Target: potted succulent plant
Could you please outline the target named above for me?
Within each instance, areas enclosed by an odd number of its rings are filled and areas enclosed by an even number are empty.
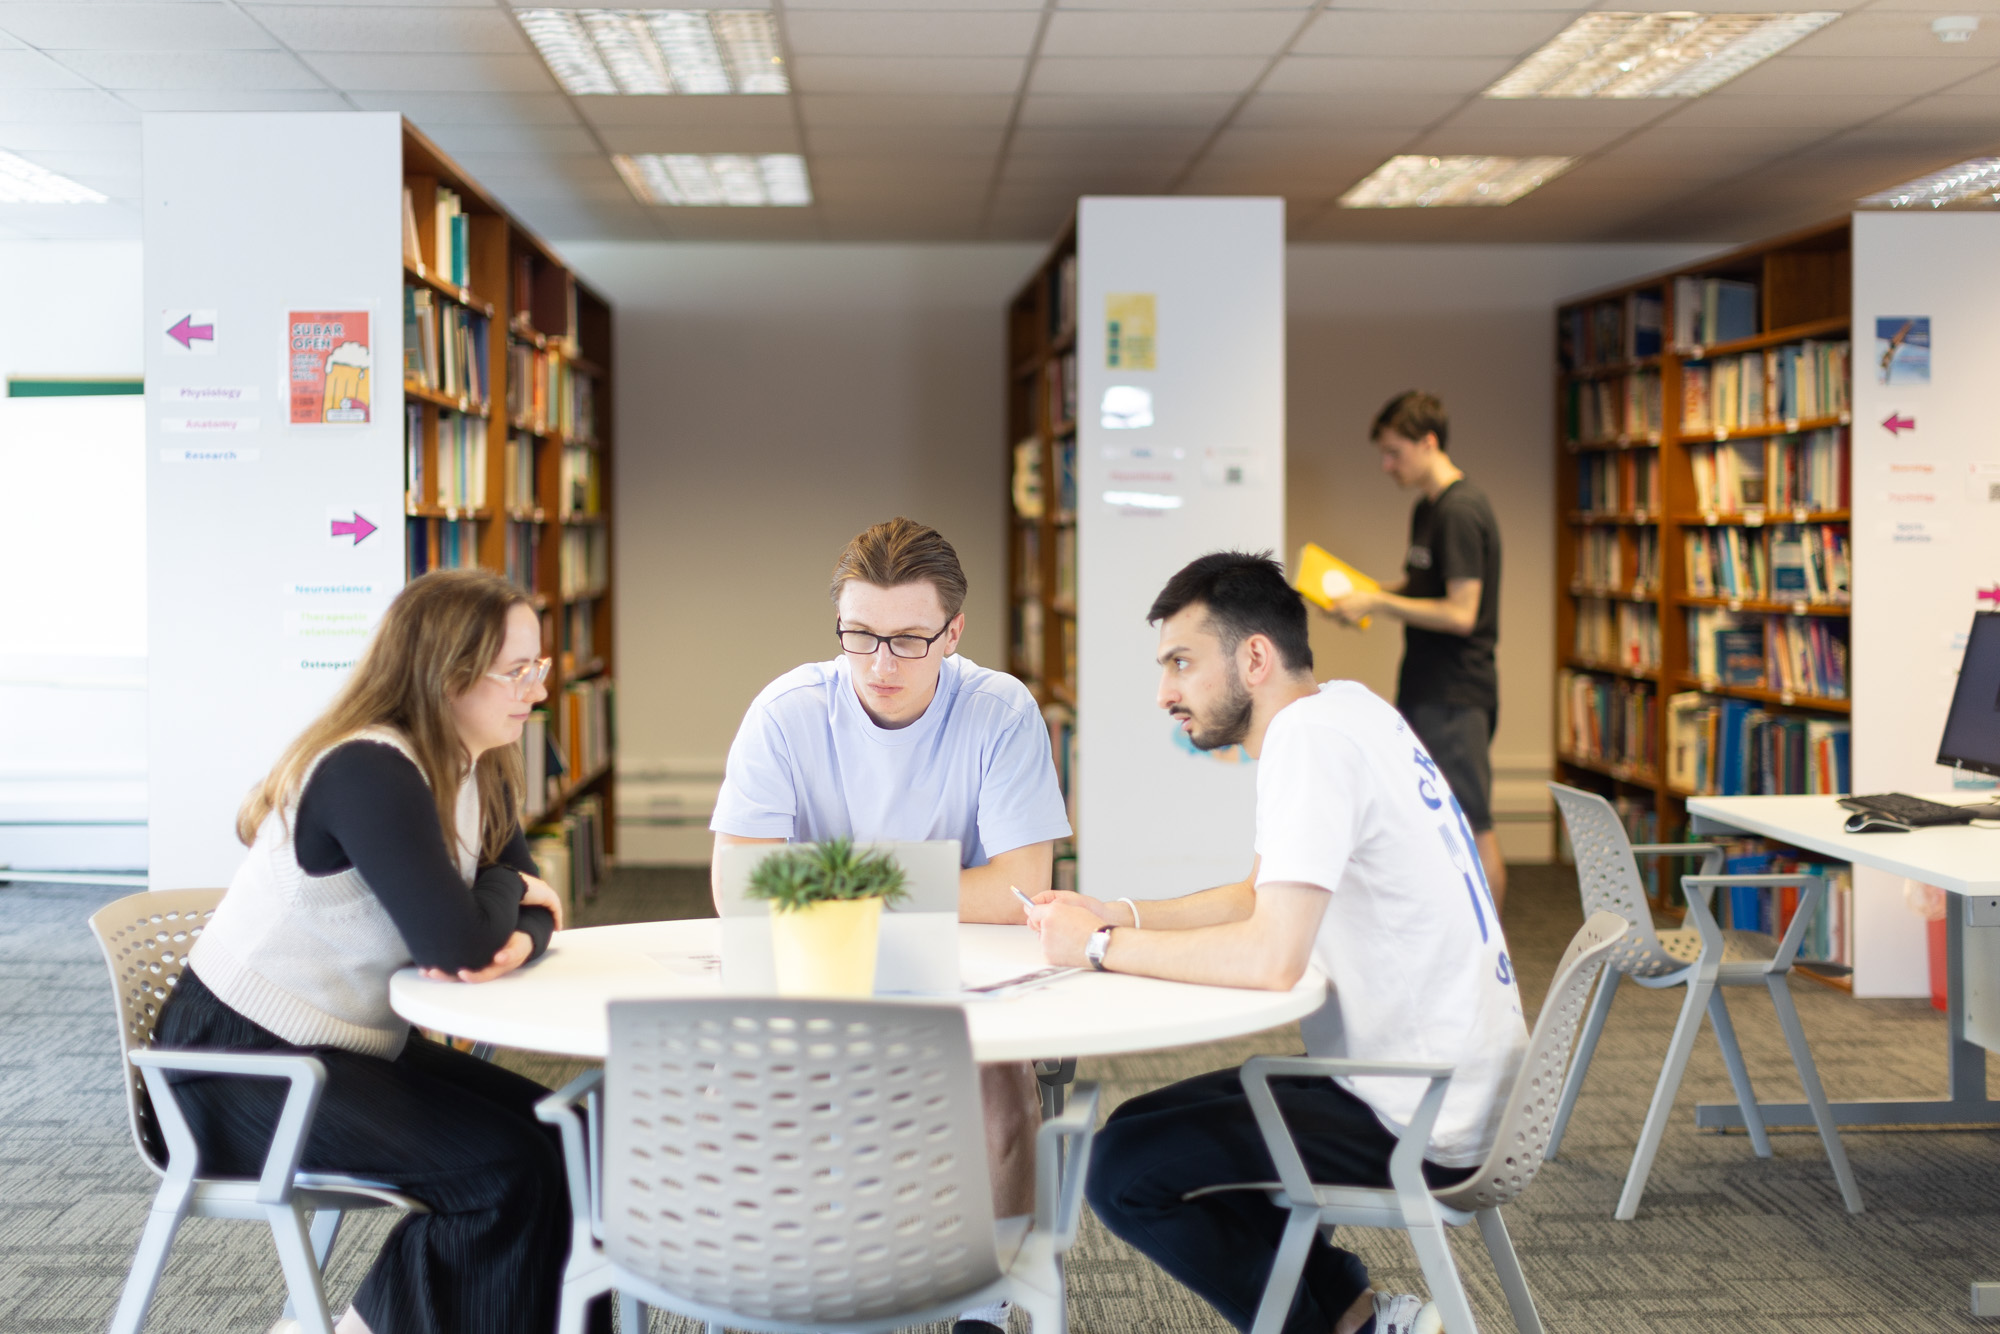
[[[906,898],[904,870],[889,853],[860,851],[845,837],[773,853],[758,864],[749,878],[748,897],[770,902],[775,982],[780,995],[865,996],[873,994],[880,916],[884,905]]]

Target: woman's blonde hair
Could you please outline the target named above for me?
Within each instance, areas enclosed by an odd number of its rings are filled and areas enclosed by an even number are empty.
[[[252,844],[264,819],[275,810],[283,820],[286,808],[298,799],[306,770],[321,753],[359,730],[375,725],[393,728],[405,737],[431,790],[448,850],[455,856],[460,842],[456,819],[457,795],[466,774],[466,751],[455,725],[450,702],[490,671],[505,640],[507,616],[514,605],[528,605],[523,592],[500,576],[475,569],[429,572],[410,583],[392,603],[359,662],[328,708],[294,741],[240,809],[235,830],[243,844]],[[481,862],[496,860],[519,821],[525,783],[519,747],[503,746],[485,752],[476,762]]]

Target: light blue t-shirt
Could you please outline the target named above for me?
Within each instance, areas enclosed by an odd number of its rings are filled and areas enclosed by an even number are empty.
[[[1009,675],[985,669],[958,655],[944,658],[935,696],[921,718],[901,729],[882,729],[869,718],[856,695],[845,656],[804,665],[775,680],[754,699],[734,739],[710,829],[738,837],[817,841],[845,835],[862,841],[959,840],[965,867],[984,865],[993,855],[1071,834],[1044,720],[1026,686]]]

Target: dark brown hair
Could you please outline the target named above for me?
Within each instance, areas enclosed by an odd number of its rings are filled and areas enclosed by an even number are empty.
[[[1370,440],[1378,440],[1386,431],[1413,442],[1420,442],[1428,434],[1434,434],[1440,452],[1448,449],[1449,418],[1441,399],[1427,392],[1413,389],[1391,399],[1377,415],[1370,433]]]
[[[1284,577],[1283,568],[1268,552],[1219,551],[1198,557],[1173,575],[1148,610],[1148,624],[1160,623],[1197,604],[1205,609],[1209,629],[1216,635],[1225,653],[1234,653],[1238,645],[1251,634],[1263,634],[1274,643],[1286,671],[1308,672],[1314,667],[1304,600]]]
[[[933,584],[948,621],[960,613],[969,587],[954,548],[937,530],[900,516],[872,526],[851,540],[842,552],[833,571],[830,595],[836,606],[845,583],[853,579],[884,589],[921,581]]]

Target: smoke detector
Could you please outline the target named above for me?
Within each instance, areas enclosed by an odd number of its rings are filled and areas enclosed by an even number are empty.
[[[1947,16],[1935,19],[1931,24],[1931,31],[1942,43],[1955,44],[1967,42],[1979,27],[1980,21],[1977,16]]]

